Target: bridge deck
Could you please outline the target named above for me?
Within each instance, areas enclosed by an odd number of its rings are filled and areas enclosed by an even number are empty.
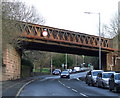
[[[99,47],[99,36],[96,36],[82,33],[78,32],[71,31],[62,29],[55,28],[47,26],[40,25],[28,23],[21,22],[23,23],[16,24],[19,26],[19,29],[21,33],[22,31],[21,36],[21,40],[30,42],[39,43],[47,44],[51,45],[55,45],[59,46],[59,45],[63,46],[67,45],[67,47],[76,47],[76,48],[78,47],[82,49],[86,49],[91,50],[98,51]],[[101,37],[101,48],[103,52],[113,51],[116,49],[111,48],[110,45],[110,39]],[[43,33],[44,31],[47,32],[47,36],[44,36]]]

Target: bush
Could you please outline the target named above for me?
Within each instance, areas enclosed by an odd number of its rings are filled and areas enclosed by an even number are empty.
[[[24,59],[22,57],[21,61],[21,65],[23,65],[33,67],[34,66],[32,62],[30,60]]]

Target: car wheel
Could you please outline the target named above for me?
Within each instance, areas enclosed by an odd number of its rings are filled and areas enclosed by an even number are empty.
[[[90,83],[87,84],[90,86]]]
[[[98,82],[96,82],[96,86],[99,87]]]
[[[92,82],[92,86],[95,86],[94,82],[93,84]]]
[[[109,86],[109,91],[113,91],[112,90]]]
[[[117,94],[118,90],[116,86],[115,87],[114,85],[114,90]]]
[[[103,82],[102,84],[102,88],[105,88],[105,86]]]

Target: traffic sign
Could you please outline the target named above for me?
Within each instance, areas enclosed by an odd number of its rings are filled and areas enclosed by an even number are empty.
[[[44,37],[48,36],[48,32],[47,31],[43,31],[42,34]]]

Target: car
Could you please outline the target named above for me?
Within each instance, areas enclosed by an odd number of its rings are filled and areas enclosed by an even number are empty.
[[[74,69],[72,69],[72,73],[76,73],[77,71]]]
[[[69,73],[69,69],[64,69],[64,71],[68,71]]]
[[[110,91],[115,90],[113,91],[118,92],[120,89],[120,73],[114,73],[116,74],[112,74],[109,80],[109,89]]]
[[[68,72],[71,73],[72,73],[72,69],[68,69]]]
[[[70,78],[70,73],[67,71],[62,71],[60,77],[63,78]]]
[[[60,69],[56,69],[51,73],[54,75],[58,75],[62,72],[61,71]]]
[[[96,80],[96,86],[99,87],[105,88],[109,88],[109,79],[111,75],[115,73],[116,72],[101,72],[103,73],[98,73]]]
[[[98,73],[102,73],[104,71],[102,70],[90,70],[86,75],[85,80],[86,84],[94,86],[96,85],[96,78]]]

